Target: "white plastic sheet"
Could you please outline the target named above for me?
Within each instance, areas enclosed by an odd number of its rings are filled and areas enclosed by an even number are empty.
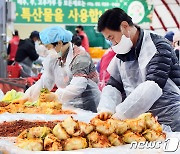
[[[6,113],[0,114],[0,123],[4,122],[5,121],[9,122],[11,121],[18,120],[22,120],[33,121],[37,120],[42,121],[46,121],[61,120],[65,119],[69,116],[73,116],[73,118],[84,122],[89,122],[92,118],[96,116],[97,114],[90,111],[86,111],[81,109],[72,108],[74,107],[63,106],[63,109],[66,110],[70,110],[76,113],[77,114],[60,114],[56,115],[40,114],[35,114],[19,113]]]
[[[1,137],[0,140],[0,152],[4,150],[9,152],[11,154],[103,154],[116,154],[114,153],[120,154],[118,153],[125,154],[160,154],[158,153],[164,154],[162,153],[167,154],[167,153],[163,151],[163,146],[159,149],[130,149],[131,145],[130,144],[113,147],[107,148],[90,148],[78,150],[70,151],[52,151],[54,152],[46,151],[30,151],[18,148],[14,143],[16,138],[14,137]],[[5,114],[0,114],[0,123],[4,121],[7,121],[20,120],[20,119],[32,121],[33,120],[42,120],[46,121],[53,120],[62,120],[66,118],[70,115],[54,115],[36,114],[32,114],[18,113],[14,114],[8,113],[3,113]],[[70,109],[76,112],[77,113],[76,115],[72,115],[74,119],[85,122],[89,122],[93,117],[97,115],[96,113],[93,113],[89,111],[85,111],[80,109],[76,109],[69,107],[64,107],[64,109]],[[180,132],[167,132],[167,138],[172,137],[178,138],[180,142]],[[179,148],[172,154],[179,154],[180,152],[180,145],[179,143]]]
[[[163,147],[164,144],[163,143],[160,149],[133,149],[129,148],[132,146],[130,144],[113,147],[107,148],[90,148],[78,150],[70,151],[52,151],[54,152],[46,151],[30,151],[18,148],[18,147],[14,145],[15,138],[1,138],[0,141],[0,149],[6,150],[7,151],[11,154],[103,154],[120,154],[118,153],[123,154],[167,154],[167,152],[164,152]],[[169,138],[173,138],[174,137],[179,139],[180,141],[180,132],[174,132],[172,133],[167,133],[167,137]],[[175,154],[179,154],[180,152],[180,144],[178,148],[175,152],[172,153]],[[168,153],[170,153],[169,151]]]

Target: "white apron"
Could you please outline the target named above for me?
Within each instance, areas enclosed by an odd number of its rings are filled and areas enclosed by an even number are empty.
[[[116,60],[113,61],[117,63],[117,60],[119,60],[118,65],[118,69],[120,76],[121,80],[122,80],[125,91],[127,96],[140,84],[144,82],[146,79],[146,67],[147,65],[155,54],[156,54],[157,50],[152,40],[151,39],[150,33],[148,31],[144,31],[144,35],[138,60],[123,62],[115,56]],[[167,82],[164,88],[167,89],[172,89],[172,91],[175,91],[180,94],[180,90],[179,89],[172,80],[168,78]],[[117,75],[117,70],[115,71],[113,69],[113,72],[116,72],[115,74],[111,73],[111,76],[115,78],[115,79],[119,78]]]
[[[131,101],[134,99],[138,101],[137,106],[136,103],[132,105],[130,110],[128,109],[129,105],[126,106],[126,98],[124,102],[119,104],[116,108],[116,110],[117,114],[121,112],[126,112],[122,114],[126,116],[125,117],[137,115],[140,113],[147,112],[147,111],[151,112],[156,116],[158,116],[158,121],[163,124],[168,125],[173,129],[171,130],[180,131],[180,111],[179,113],[180,107],[179,99],[180,95],[180,90],[173,81],[169,78],[168,79],[162,91],[163,92],[161,96],[153,102],[153,98],[155,97],[156,91],[154,91],[154,95],[153,96],[153,92],[145,97],[142,94],[140,99],[138,98],[134,98],[138,95],[134,95]],[[116,58],[116,63],[117,67],[113,67],[117,70],[112,70],[111,75],[111,76],[117,80],[117,81],[122,80],[122,81],[127,98],[131,93],[135,91],[135,87],[137,91],[137,86],[138,86],[143,83],[146,83],[146,69],[148,64],[154,55],[158,52],[152,40],[149,32],[148,31],[144,31],[144,35],[140,52],[138,59],[138,60],[123,62],[120,59]],[[144,111],[142,110],[146,108],[149,104],[150,103],[149,109]],[[144,92],[139,90],[137,94],[142,92],[143,93]],[[116,75],[120,73],[120,76]],[[136,112],[135,114],[132,112]],[[123,104],[125,105],[120,105]]]

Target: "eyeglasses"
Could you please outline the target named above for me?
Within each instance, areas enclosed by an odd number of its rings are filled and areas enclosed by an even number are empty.
[[[177,40],[177,45],[180,46],[180,39],[178,42]]]
[[[174,43],[175,46],[180,46],[180,40],[176,41]]]
[[[111,35],[109,35],[106,39],[110,41],[111,41],[115,38]]]

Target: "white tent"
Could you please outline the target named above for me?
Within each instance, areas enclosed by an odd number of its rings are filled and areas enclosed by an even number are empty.
[[[150,29],[155,31],[160,34],[164,35],[167,31],[171,31],[175,32],[179,30],[177,29],[180,29],[180,0],[153,0],[154,8],[152,19],[152,24],[150,25]]]

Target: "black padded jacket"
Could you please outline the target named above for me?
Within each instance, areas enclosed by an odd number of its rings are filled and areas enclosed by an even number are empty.
[[[178,64],[178,60],[173,48],[166,39],[163,38],[163,37],[153,33],[150,33],[151,38],[157,50],[157,52],[153,57],[148,64],[146,68],[146,80],[155,81],[163,91],[163,93],[161,97],[155,102],[149,111],[153,113],[156,116],[158,116],[159,122],[163,124],[171,126],[172,131],[180,131],[180,97],[179,93],[174,93],[174,91],[169,89],[165,88],[168,78],[172,80],[174,83],[176,88],[180,90],[180,67]],[[137,60],[140,52],[141,47],[144,34],[143,30],[139,28],[138,27],[139,33],[139,37],[135,47],[130,50],[131,51],[126,54],[122,55],[117,54],[117,58],[121,59],[124,63],[126,61]],[[111,76],[107,84],[107,85],[111,85],[120,91],[123,97],[123,101],[126,97],[122,81],[118,81],[112,77]]]
[[[25,58],[29,57],[27,58],[30,58],[31,61],[34,61],[38,59],[39,57],[39,56],[36,51],[35,49],[35,45],[34,41],[29,38],[30,39],[20,40],[17,51],[15,58],[15,61],[20,62],[22,62]]]

